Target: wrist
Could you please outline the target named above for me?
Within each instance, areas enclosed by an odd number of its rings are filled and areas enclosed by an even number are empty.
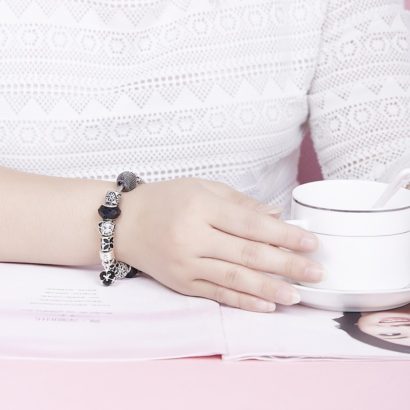
[[[116,221],[114,241],[114,249],[117,260],[124,262],[132,266],[134,266],[137,255],[138,243],[138,238],[142,236],[138,233],[138,222],[141,208],[142,208],[144,185],[139,185],[134,190],[122,194],[120,207],[121,209],[121,214]]]

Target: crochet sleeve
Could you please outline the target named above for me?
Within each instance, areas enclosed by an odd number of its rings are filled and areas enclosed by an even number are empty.
[[[401,168],[410,166],[410,13],[406,11],[402,0],[328,0],[327,14],[323,24],[321,42],[316,71],[309,92],[309,125],[324,177],[328,179],[365,179],[385,181]]]

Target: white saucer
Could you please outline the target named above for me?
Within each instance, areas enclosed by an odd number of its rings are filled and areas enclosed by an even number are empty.
[[[342,291],[321,289],[294,284],[292,285],[298,290],[301,297],[301,304],[315,308],[334,311],[345,312],[362,312],[388,310],[403,306],[410,303],[410,285],[405,288],[392,290],[370,291]]]

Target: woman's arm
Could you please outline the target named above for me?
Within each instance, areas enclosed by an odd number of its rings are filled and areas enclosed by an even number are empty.
[[[323,273],[322,268],[305,256],[287,251],[281,248],[302,252],[317,248],[317,239],[313,234],[283,222],[269,214],[267,207],[221,183],[189,178],[176,180],[146,184],[124,194],[121,200],[121,214],[116,223],[114,249],[117,258],[143,271],[167,286],[181,293],[213,299],[228,305],[256,311],[273,311],[276,303],[290,305],[299,301],[296,290],[289,284],[265,273],[275,273],[299,281],[319,281]],[[0,261],[77,265],[99,264],[99,234],[96,228],[100,219],[97,210],[107,191],[114,187],[114,182],[33,175],[0,167],[0,187],[3,197],[0,203]]]
[[[314,143],[325,178],[368,179],[372,180],[389,181],[401,168],[410,167],[410,13],[404,9],[403,0],[333,0],[328,2],[327,14],[323,27],[321,45],[316,72],[312,82],[309,94],[310,112],[310,125]]]
[[[99,236],[97,225],[100,219],[97,209],[103,202],[106,191],[115,187],[114,182],[106,181],[55,177],[26,173],[6,168],[0,166],[0,190],[2,197],[0,204],[0,262],[20,262],[71,265],[92,265],[99,264]]]

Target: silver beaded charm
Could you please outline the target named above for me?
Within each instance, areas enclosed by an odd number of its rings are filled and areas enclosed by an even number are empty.
[[[105,196],[105,201],[104,205],[108,207],[117,207],[119,204],[121,197],[121,193],[116,191],[108,191]]]
[[[116,260],[115,259],[114,253],[111,249],[111,251],[105,252],[100,251],[100,256],[101,262],[105,271],[108,271],[113,269],[113,267],[115,267]]]
[[[144,183],[144,181],[139,177],[132,172],[128,171],[123,171],[125,172],[120,173],[117,178],[117,184],[123,192],[128,192],[136,188],[136,186]]]
[[[140,275],[140,271],[124,262],[116,261],[113,248],[115,225],[114,220],[120,216],[121,212],[119,206],[121,196],[121,192],[128,192],[136,188],[136,186],[144,183],[144,181],[133,173],[129,171],[125,171],[118,175],[116,183],[118,187],[118,191],[107,191],[104,202],[98,209],[98,213],[103,220],[99,222],[98,229],[101,236],[100,249],[99,255],[104,271],[100,273],[100,279],[105,286],[108,286],[115,282],[116,279],[130,278],[135,277]]]
[[[113,221],[111,220],[104,220],[100,222],[99,221],[98,228],[99,226],[99,231],[102,236],[113,236],[115,228],[115,225]]]
[[[126,277],[126,275],[130,272],[131,268],[131,266],[123,262],[117,262],[116,267],[116,276],[118,279],[122,279]]]

